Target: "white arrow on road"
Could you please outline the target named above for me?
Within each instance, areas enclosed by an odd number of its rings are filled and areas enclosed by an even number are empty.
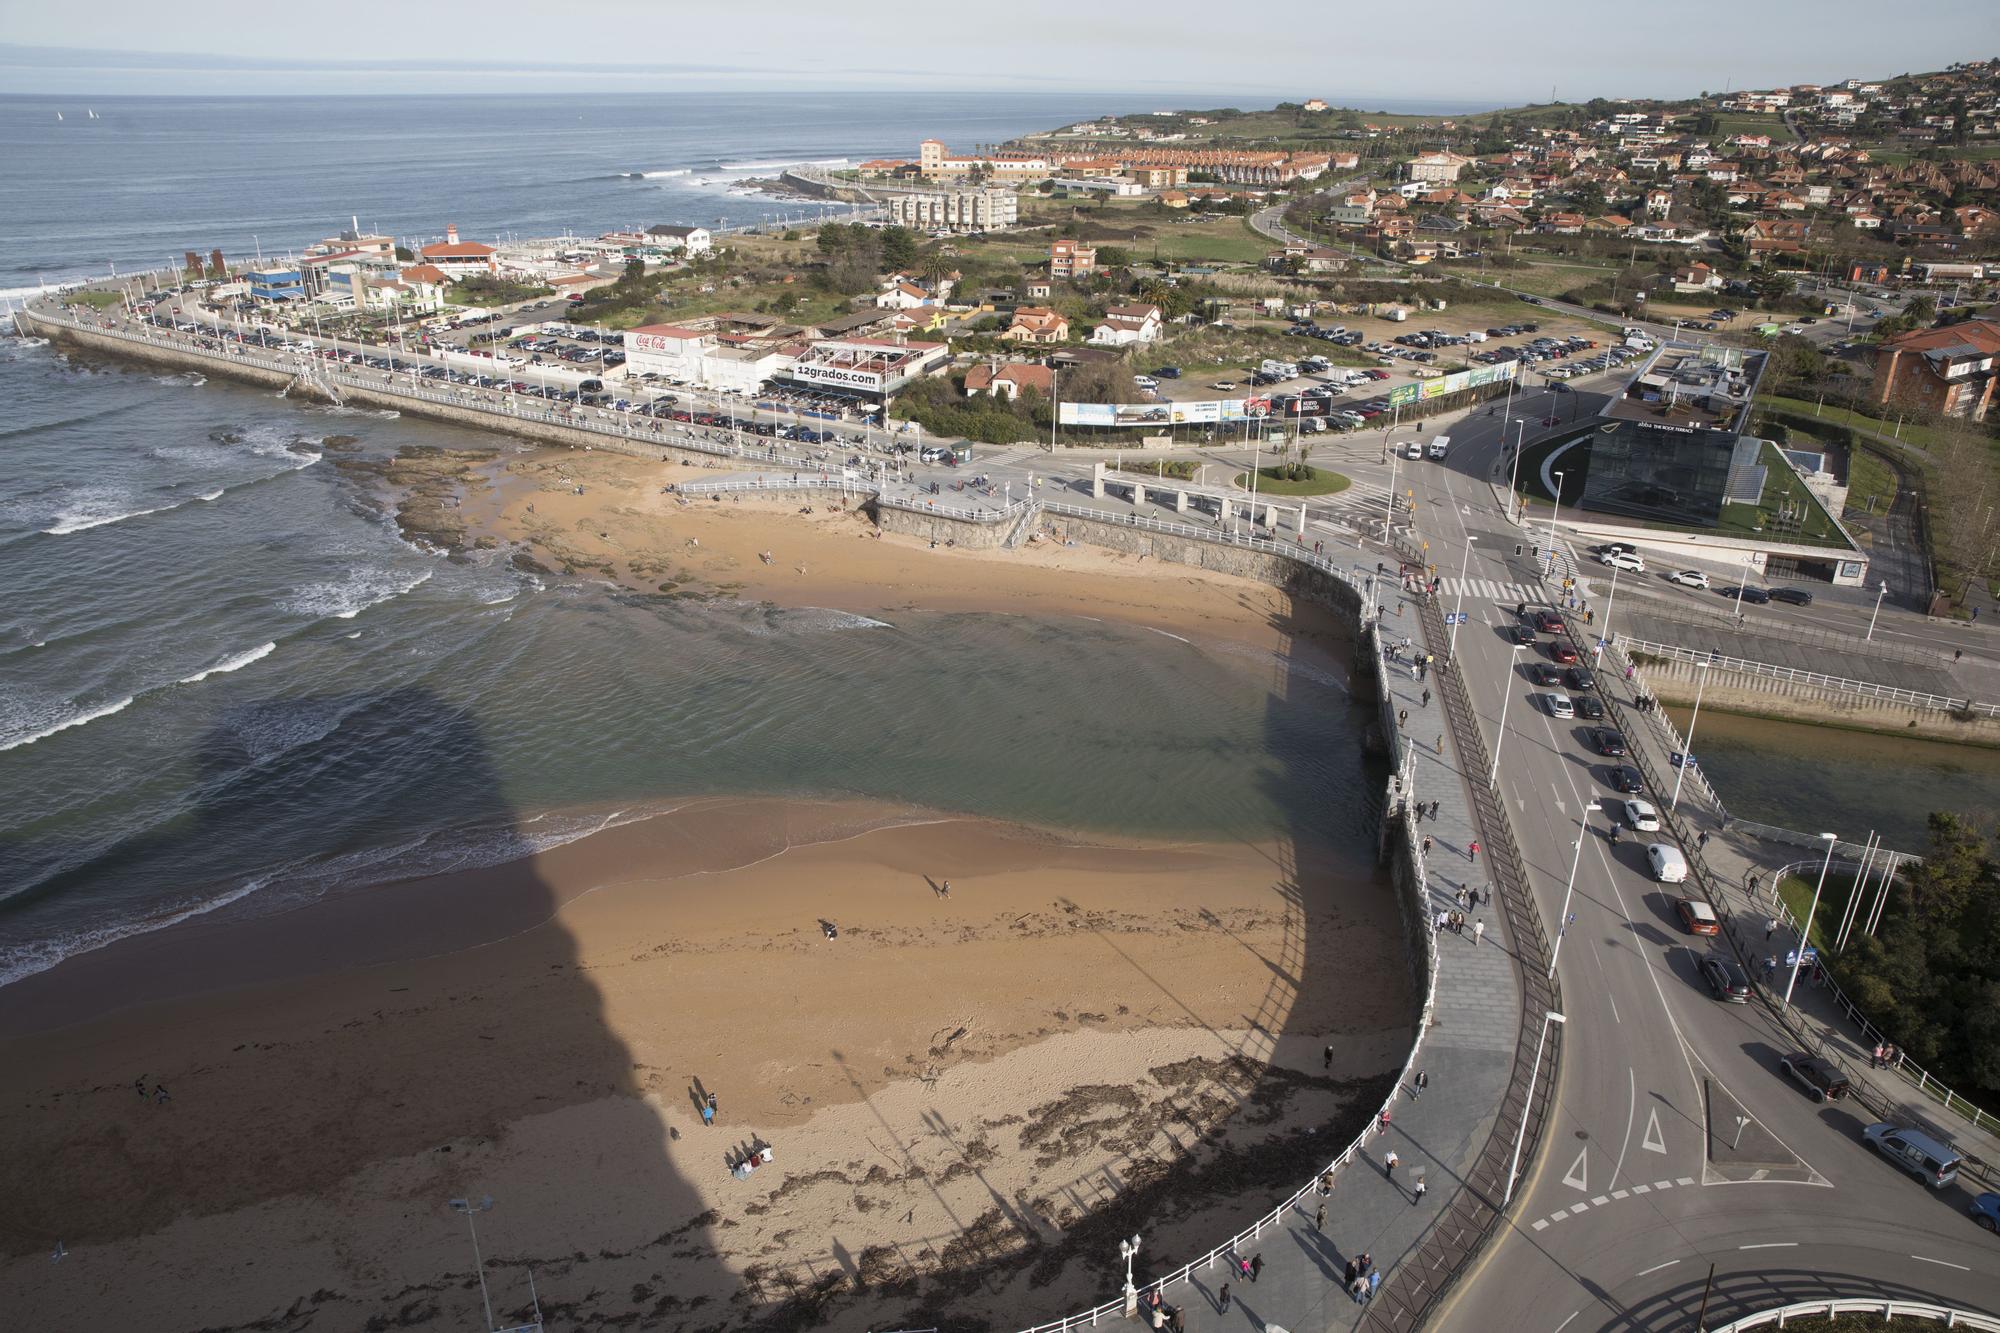
[[[1641,1143],[1643,1149],[1663,1154],[1667,1152],[1658,1118],[1657,1107],[1650,1111],[1648,1125]]]
[[[1577,1159],[1561,1182],[1580,1191],[1587,1191],[1587,1148],[1581,1150]]]

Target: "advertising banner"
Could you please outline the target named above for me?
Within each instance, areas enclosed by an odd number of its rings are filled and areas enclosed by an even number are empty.
[[[1417,382],[1393,387],[1387,395],[1387,401],[1392,407],[1413,404],[1419,400],[1422,386]]]
[[[1060,425],[1089,427],[1140,426],[1177,424],[1206,425],[1259,419],[1271,414],[1271,401],[1265,397],[1181,402],[1160,401],[1130,404],[1059,403],[1057,419]]]
[[[1110,426],[1116,424],[1115,405],[1069,402],[1059,403],[1058,422],[1064,425],[1091,426]]]
[[[1214,424],[1221,420],[1221,402],[1217,400],[1202,401],[1171,404],[1171,421],[1176,424]]]
[[[882,392],[885,377],[878,373],[799,360],[792,368],[791,375],[794,380],[862,390],[874,393]]]
[[[1242,399],[1222,400],[1219,404],[1221,411],[1221,421],[1226,423],[1260,419],[1270,414],[1271,402],[1266,396]]]
[[[1439,379],[1419,381],[1417,385],[1420,399],[1429,399],[1443,397],[1450,391],[1451,377],[1444,377]]]

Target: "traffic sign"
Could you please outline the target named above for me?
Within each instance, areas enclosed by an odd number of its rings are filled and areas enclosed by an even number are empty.
[[[1459,612],[1447,612],[1444,617],[1444,624],[1453,625],[1467,623],[1469,613]]]

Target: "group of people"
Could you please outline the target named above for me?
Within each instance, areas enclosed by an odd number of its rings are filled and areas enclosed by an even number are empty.
[[[1357,1303],[1364,1302],[1372,1298],[1381,1282],[1381,1276],[1373,1261],[1371,1254],[1364,1252],[1349,1259],[1345,1268],[1345,1286],[1349,1294]]]
[[[1184,1317],[1180,1307],[1169,1305],[1162,1296],[1159,1290],[1155,1289],[1147,1294],[1144,1306],[1144,1312],[1152,1329],[1170,1329],[1174,1333],[1184,1333]]]
[[[1871,1068],[1894,1068],[1901,1055],[1900,1047],[1892,1043],[1879,1043],[1871,1049]]]

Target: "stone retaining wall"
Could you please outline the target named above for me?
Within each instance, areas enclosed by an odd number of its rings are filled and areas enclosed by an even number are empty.
[[[1806,684],[1709,668],[1706,687],[1700,686],[1701,671],[1694,663],[1647,658],[1642,663],[1645,679],[1656,696],[1668,704],[1693,705],[1699,688],[1703,707],[1800,723],[1835,726],[1968,744],[2000,746],[2000,719],[1981,717],[1961,719],[1958,715]]]

